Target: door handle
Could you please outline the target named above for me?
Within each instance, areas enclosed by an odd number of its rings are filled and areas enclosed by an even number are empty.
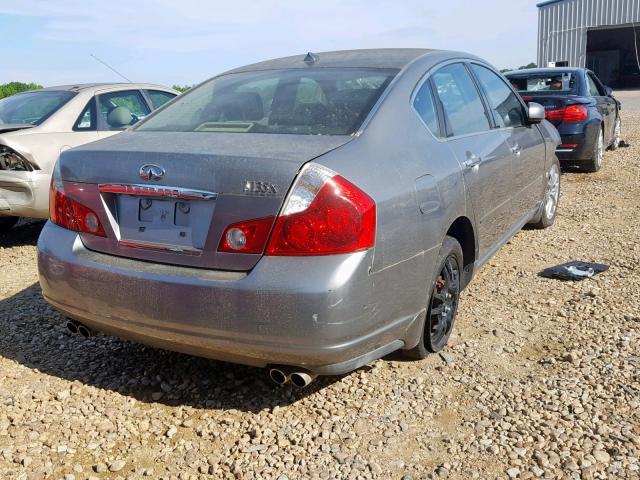
[[[476,154],[472,154],[468,153],[467,155],[468,159],[464,161],[464,164],[465,168],[472,168],[478,165],[482,162],[482,158]]]
[[[511,152],[517,156],[515,157],[520,157],[521,155],[522,150],[520,146],[517,144],[511,147],[510,148]]]

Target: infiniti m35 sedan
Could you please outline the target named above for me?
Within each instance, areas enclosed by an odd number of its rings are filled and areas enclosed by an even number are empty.
[[[398,349],[417,359],[444,348],[452,331],[460,294],[477,270],[525,224],[546,228],[555,221],[560,189],[559,163],[554,153],[560,138],[539,104],[525,105],[507,81],[483,60],[465,53],[412,49],[383,49],[317,53],[277,59],[231,70],[200,85],[119,135],[61,153],[51,184],[50,217],[38,242],[40,279],[45,299],[70,318],[67,327],[86,336],[98,331],[158,347],[216,359],[268,368],[273,381],[305,386],[316,376],[345,373]]]

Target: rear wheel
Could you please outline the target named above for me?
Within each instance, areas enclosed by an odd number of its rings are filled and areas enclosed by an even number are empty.
[[[560,168],[558,160],[555,158],[546,175],[546,189],[540,213],[539,220],[529,224],[534,228],[542,229],[550,227],[554,223],[556,216],[560,193]]]
[[[614,136],[612,144],[610,145],[610,149],[612,150],[616,150],[620,145],[622,140],[621,133],[621,120],[619,114],[618,116],[615,123],[614,132]]]
[[[582,170],[586,172],[597,172],[601,168],[603,160],[605,148],[604,143],[604,135],[602,129],[600,129],[599,134],[594,146],[593,156],[583,164]]]
[[[19,218],[19,217],[10,216],[8,217],[0,217],[0,233],[4,233],[10,229],[18,222]]]
[[[430,286],[429,299],[424,326],[419,343],[413,348],[404,352],[408,357],[420,359],[425,357],[430,353],[441,351],[447,343],[453,328],[458,305],[461,287],[461,277],[463,261],[463,253],[460,245],[456,239],[446,236],[438,258],[436,274]]]

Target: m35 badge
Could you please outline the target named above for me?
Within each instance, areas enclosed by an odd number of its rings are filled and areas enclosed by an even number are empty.
[[[244,193],[258,195],[273,195],[277,194],[279,189],[278,186],[269,182],[258,181],[254,181],[246,180],[244,186]]]

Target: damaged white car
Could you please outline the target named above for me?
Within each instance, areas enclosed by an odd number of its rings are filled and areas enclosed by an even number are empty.
[[[86,84],[54,87],[20,93],[0,100],[0,233],[12,227],[20,217],[48,218],[49,185],[54,164],[62,151],[112,135],[134,124],[152,111],[175,97],[179,93],[169,88],[148,84]]]

